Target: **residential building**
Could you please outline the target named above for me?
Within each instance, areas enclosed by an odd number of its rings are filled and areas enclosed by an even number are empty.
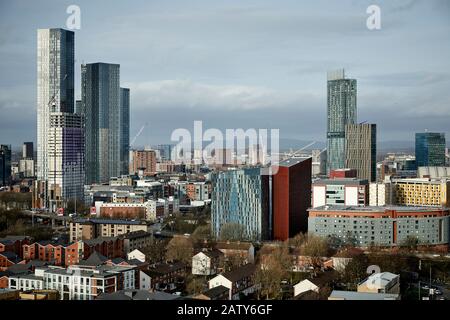
[[[368,181],[355,178],[343,178],[337,179],[322,179],[314,181],[312,185],[312,207],[315,208],[327,205],[330,206],[366,206],[369,202],[369,188]]]
[[[432,166],[445,166],[445,154],[446,142],[444,133],[439,133],[426,132],[422,133],[416,133],[415,138],[415,147],[416,163],[417,167]]]
[[[135,249],[134,250],[128,253],[127,255],[127,259],[128,261],[133,260],[139,260],[141,262],[145,262],[146,258],[145,254],[140,251],[141,250]]]
[[[142,170],[144,176],[149,176],[153,175],[157,172],[156,167],[156,154],[155,150],[147,149],[143,150],[132,150],[132,159],[130,163],[130,167],[129,174],[138,174]]]
[[[243,230],[243,238],[251,240],[262,240],[269,239],[271,234],[270,225],[271,220],[269,206],[270,197],[269,188],[269,177],[262,174],[262,169],[258,168],[252,168],[248,169],[244,169],[214,172],[212,176],[211,215],[212,236],[220,238],[222,228],[227,225],[237,226]]]
[[[31,178],[35,176],[35,163],[33,159],[20,159],[19,162],[19,173],[21,173],[24,178]]]
[[[357,178],[367,180],[370,182],[376,182],[376,158],[377,150],[376,146],[377,142],[376,137],[376,124],[347,124],[345,127],[345,133],[346,167],[356,169],[357,173]]]
[[[344,69],[333,71],[328,73],[327,90],[327,172],[336,169],[345,168],[345,158],[346,154],[345,147],[345,126],[348,124],[354,124],[357,120],[357,81],[354,79],[346,79]]]
[[[159,263],[152,266],[147,270],[141,270],[139,278],[140,280],[140,284],[139,286],[140,290],[149,290],[170,291],[174,291],[180,285],[184,283],[184,280],[187,274],[187,267],[185,263],[179,262],[172,263]]]
[[[435,180],[424,178],[418,179],[392,179],[391,186],[392,184],[392,196],[393,200],[396,205],[415,206],[442,206],[447,207],[450,203],[450,180]]]
[[[220,241],[216,243],[215,248],[221,251],[224,255],[225,259],[241,260],[243,264],[255,263],[255,248],[251,242],[233,241],[235,242],[227,241]]]
[[[129,253],[135,250],[141,250],[141,249],[149,247],[153,242],[153,234],[142,230],[137,230],[139,231],[135,231],[127,233],[123,236],[124,242],[124,249],[125,253]]]
[[[326,175],[327,154],[326,148],[325,150],[312,150],[312,176]]]
[[[311,158],[292,158],[280,162],[278,165],[278,171],[272,178],[272,185],[273,235],[273,239],[284,241],[295,236],[298,233],[307,231],[307,223],[308,215],[307,210],[310,206],[311,200],[311,188],[312,162]]]
[[[254,264],[247,264],[228,272],[224,273],[217,276],[208,281],[209,289],[221,286],[228,288],[229,292],[228,300],[239,300],[241,295],[246,296],[253,293],[258,289],[258,285],[256,284],[254,279],[255,275],[256,267]]]
[[[229,288],[228,288],[224,286],[220,285],[209,289],[202,293],[193,297],[194,299],[199,300],[229,300]]]
[[[111,177],[116,177],[127,173],[125,168],[128,164],[129,132],[129,89],[120,89],[120,64],[94,63],[90,64],[82,64],[81,69],[82,83],[81,87],[82,95],[81,111],[86,117],[86,184],[101,183],[108,182]]]
[[[417,177],[420,178],[441,179],[446,179],[450,180],[450,167],[439,167],[433,166],[435,167],[419,167],[417,170]]]
[[[154,148],[153,149],[159,153],[158,156],[158,158],[160,162],[171,161],[172,159],[172,152],[173,146],[169,144],[159,144],[161,145],[154,146]]]
[[[199,252],[192,257],[192,275],[203,275],[208,276],[213,275],[217,273],[220,266],[220,262],[224,254],[218,249],[214,249],[208,250],[206,249]]]
[[[103,219],[78,219],[70,222],[70,241],[75,242],[81,240],[85,240],[94,239],[98,237],[115,237],[135,231],[148,231],[148,226],[146,222],[144,222],[133,220]]]
[[[306,280],[301,281],[292,287],[294,287],[294,297],[298,296],[303,293],[310,291],[312,291],[318,293],[319,291],[319,287],[309,280],[308,279],[304,279]]]
[[[370,183],[369,188],[369,206],[383,206],[392,204],[393,202],[391,198],[392,192],[391,193],[391,188],[392,184],[390,183]]]
[[[157,214],[157,201],[149,200],[143,203],[102,203],[98,204],[99,206],[98,216],[103,218],[118,219],[135,219],[151,221],[155,221]]]
[[[447,250],[449,242],[449,209],[434,207],[411,207],[397,206],[375,207],[357,207],[326,206],[309,209],[309,222],[308,231],[322,237],[334,237],[344,242],[350,242],[357,246],[364,247],[375,245],[386,247],[394,247],[403,245],[410,237],[417,238],[419,246],[429,246],[437,250]]]

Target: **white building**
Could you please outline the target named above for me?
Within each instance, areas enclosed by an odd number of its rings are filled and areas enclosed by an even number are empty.
[[[319,287],[306,278],[305,280],[301,281],[295,285],[293,286],[294,290],[294,297],[306,292],[311,291],[318,293],[319,291]]]
[[[34,177],[35,175],[35,167],[34,160],[32,159],[22,159],[20,160],[19,161],[19,173],[23,173],[23,175],[25,178]]]
[[[215,250],[205,251],[207,250],[199,252],[192,257],[192,275],[203,275],[207,276],[216,274],[219,266],[219,261],[223,254],[220,250]]]
[[[372,206],[383,206],[387,205],[391,203],[390,198],[390,190],[391,184],[389,183],[370,183],[369,188],[369,205]]]
[[[141,250],[135,249],[127,254],[127,260],[131,260],[135,259],[141,261],[141,262],[145,262],[146,258],[145,254],[140,251]]]
[[[354,178],[343,178],[339,179],[323,179],[313,182],[312,189],[312,206],[315,208],[327,205],[358,206],[364,206],[368,205],[368,181]]]
[[[389,272],[384,272],[382,273],[376,273],[371,275],[366,279],[358,285],[357,292],[371,293],[400,294],[400,276]]]

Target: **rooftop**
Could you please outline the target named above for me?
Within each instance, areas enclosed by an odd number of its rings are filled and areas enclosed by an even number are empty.
[[[329,299],[334,300],[397,300],[399,296],[398,294],[371,293],[366,293],[351,291],[347,291],[333,290],[329,298]]]
[[[377,207],[373,206],[368,206],[364,207],[358,206],[345,206],[327,205],[309,209],[307,210],[313,212],[316,211],[345,211],[347,212],[352,211],[354,212],[383,213],[387,211],[408,212],[432,212],[444,210],[448,210],[449,209],[438,207],[425,207],[403,206],[381,206]]]
[[[284,167],[290,167],[298,164],[306,160],[311,159],[310,157],[294,157],[296,158],[291,158],[281,161],[280,160],[279,166]]]

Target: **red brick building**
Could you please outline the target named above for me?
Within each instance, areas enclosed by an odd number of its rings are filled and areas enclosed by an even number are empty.
[[[341,169],[331,170],[330,175],[330,179],[350,178],[357,178],[357,170],[355,169],[351,169],[345,168],[347,169]]]
[[[276,240],[286,240],[294,236],[300,232],[306,232],[308,224],[308,214],[307,210],[311,202],[311,186],[312,164],[311,158],[292,158],[280,162],[278,171],[273,177],[273,238]]]
[[[22,252],[22,246],[31,242],[30,238],[26,236],[8,236],[0,239],[0,253],[3,252],[12,252],[16,254],[20,257],[23,257]]]

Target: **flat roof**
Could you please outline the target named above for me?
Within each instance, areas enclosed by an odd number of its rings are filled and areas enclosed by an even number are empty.
[[[278,166],[285,167],[290,167],[300,163],[306,160],[311,159],[311,157],[295,157],[293,158],[286,159],[284,160],[279,162]]]
[[[335,300],[333,299],[342,300],[397,300],[399,295],[397,294],[374,293],[367,293],[351,291],[347,291],[333,290],[329,298],[330,299]]]
[[[309,208],[308,211],[320,211],[320,212],[324,211],[328,211],[333,212],[331,211],[358,212],[382,212],[391,211],[389,210],[400,212],[431,212],[443,210],[449,210],[448,208],[442,207],[426,207],[404,206],[378,206],[380,207],[372,206],[364,206],[366,207],[358,206],[349,206],[329,205],[325,205],[327,206],[322,206],[314,208]]]

